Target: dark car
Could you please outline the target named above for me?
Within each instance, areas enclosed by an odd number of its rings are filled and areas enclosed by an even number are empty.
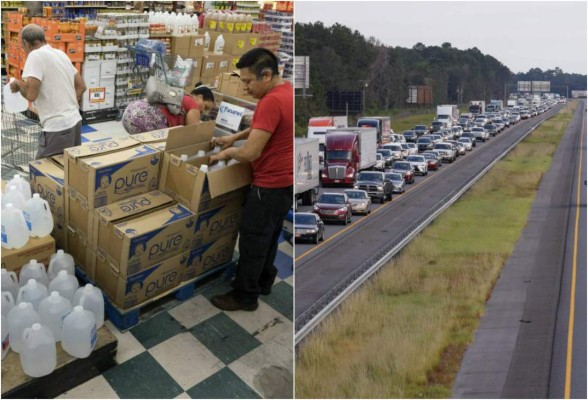
[[[392,166],[392,172],[394,172],[402,174],[406,183],[414,183],[415,179],[415,174],[411,164],[409,162],[403,161],[396,161]]]
[[[431,125],[430,132],[433,133],[438,131],[445,127],[445,123],[440,121],[433,121]]]
[[[295,213],[294,219],[295,235],[295,240],[309,240],[316,244],[324,239],[324,223],[318,215],[313,213]]]
[[[331,221],[342,222],[346,225],[351,222],[352,212],[352,208],[351,203],[344,193],[325,193],[320,196],[313,209],[313,213],[318,214],[323,221]]]
[[[365,190],[373,200],[377,199],[381,203],[392,199],[393,187],[391,182],[385,178],[385,174],[383,172],[363,171],[358,174],[354,185],[354,189]]]
[[[417,141],[416,145],[417,143],[418,151],[422,152],[433,149],[433,140],[429,137],[424,136],[426,137],[420,137]]]
[[[407,142],[416,142],[418,136],[416,132],[411,130],[408,130],[403,132],[403,136],[404,136]]]
[[[438,158],[434,153],[427,152],[421,153],[423,157],[424,156],[428,164],[428,170],[438,170],[439,167],[441,162]]]
[[[388,149],[378,149],[376,153],[381,154],[385,161],[385,166],[390,166],[394,160],[394,155],[392,151]]]
[[[493,124],[486,124],[483,128],[487,130],[490,135],[495,136],[498,134],[498,129],[497,125]]]
[[[429,128],[425,125],[416,125],[413,130],[414,130],[419,137],[421,137],[421,136],[429,133]]]

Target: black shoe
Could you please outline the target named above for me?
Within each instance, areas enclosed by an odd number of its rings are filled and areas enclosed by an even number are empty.
[[[240,310],[249,311],[255,311],[258,307],[258,302],[256,301],[253,303],[248,304],[246,303],[238,302],[232,294],[232,291],[227,293],[213,296],[210,301],[216,307],[222,310],[227,311],[236,311]]]
[[[266,288],[262,288],[260,292],[261,294],[262,295],[266,295],[264,296],[270,295],[272,291],[270,286],[270,288],[264,289]]]

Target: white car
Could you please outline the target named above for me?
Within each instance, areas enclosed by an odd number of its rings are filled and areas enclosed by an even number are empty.
[[[476,139],[484,142],[488,139],[489,135],[488,131],[482,127],[476,127],[472,129],[472,133],[475,135]]]
[[[473,145],[471,139],[467,137],[463,137],[456,140],[461,143],[462,143],[465,147],[467,151],[472,151],[473,149]]]
[[[406,161],[410,163],[413,168],[414,172],[423,175],[427,175],[428,173],[428,163],[425,157],[421,155],[409,155],[411,156],[407,157]]]
[[[390,150],[395,161],[396,160],[400,160],[404,158],[403,155],[403,149],[400,143],[389,143],[384,145],[380,148],[383,149]]]
[[[407,146],[409,151],[408,154],[409,155],[418,155],[418,146],[414,143],[410,142],[412,143],[406,143]]]
[[[381,171],[384,171],[385,169],[385,160],[381,153],[377,153],[376,156],[376,163],[374,167],[374,169]]]
[[[406,140],[404,136],[400,134],[393,134],[395,144],[396,143],[406,143]]]

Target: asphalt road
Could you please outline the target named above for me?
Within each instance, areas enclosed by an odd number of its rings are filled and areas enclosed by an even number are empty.
[[[439,171],[431,172],[425,177],[417,177],[414,185],[408,185],[406,193],[394,196],[393,201],[372,208],[372,214],[366,217],[353,217],[352,224],[346,227],[334,225],[327,225],[325,241],[317,245],[296,244],[296,259],[295,312],[296,318],[318,301],[321,297],[353,271],[367,259],[396,237],[416,220],[430,210],[464,181],[473,177],[533,126],[558,111],[561,106],[557,106],[542,115],[529,120],[523,121],[484,143],[479,142],[475,149],[452,164],[444,164]],[[307,211],[311,207],[299,207],[297,211]],[[325,191],[341,191],[345,189],[329,188]]]
[[[586,246],[587,242],[586,187],[586,163],[587,159],[586,148],[587,141],[586,134],[586,104],[584,102],[581,146],[578,142],[576,162],[574,167],[573,188],[569,201],[570,206],[566,239],[564,266],[560,296],[560,304],[558,310],[550,378],[549,393],[550,398],[566,398],[587,399],[587,368],[586,364],[587,344],[586,318],[587,314],[586,304],[587,294],[586,288],[587,278],[586,272],[587,262]],[[572,286],[575,290],[573,302],[574,306],[573,319],[570,312]],[[569,336],[570,322],[573,326],[573,336]],[[568,357],[570,362],[566,371]],[[568,350],[568,343],[573,344]],[[576,274],[574,279],[574,269]]]

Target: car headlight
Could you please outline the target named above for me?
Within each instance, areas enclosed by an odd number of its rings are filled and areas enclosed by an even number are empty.
[[[383,191],[383,186],[379,185],[378,187],[377,185],[377,190],[379,191]]]
[[[344,211],[342,212],[347,211],[347,207],[345,206],[341,207],[337,210],[340,211]]]
[[[307,228],[306,233],[312,233],[310,234],[315,233],[317,232],[317,229],[308,229]]]
[[[353,188],[355,189],[359,189],[359,185],[355,184],[354,184]]]
[[[314,211],[319,211],[319,207],[315,205],[313,208]]]

